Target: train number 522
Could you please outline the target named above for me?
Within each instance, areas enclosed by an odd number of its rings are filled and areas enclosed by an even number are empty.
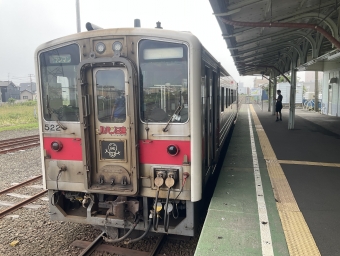
[[[61,131],[61,129],[59,125],[49,124],[45,124],[45,131]]]

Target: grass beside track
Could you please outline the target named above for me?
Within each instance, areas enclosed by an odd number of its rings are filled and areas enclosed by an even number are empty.
[[[0,131],[17,130],[25,129],[29,130],[38,128],[37,107],[37,101],[28,101],[23,103],[11,104],[6,104],[0,105]]]

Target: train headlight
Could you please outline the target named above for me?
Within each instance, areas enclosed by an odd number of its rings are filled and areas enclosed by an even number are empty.
[[[179,152],[179,148],[175,145],[169,145],[167,148],[168,155],[169,154],[172,156],[176,156]]]
[[[52,150],[56,151],[60,151],[63,147],[62,143],[59,141],[53,141],[51,144],[51,146]]]
[[[101,54],[106,50],[106,47],[104,43],[100,42],[96,44],[95,48],[98,53]]]
[[[113,43],[112,47],[113,51],[121,51],[123,46],[122,47],[122,43],[118,41],[117,41]]]

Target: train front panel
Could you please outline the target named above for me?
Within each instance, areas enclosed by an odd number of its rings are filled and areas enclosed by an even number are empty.
[[[191,34],[141,29],[144,34],[134,29],[122,29],[118,31],[96,31],[83,33],[47,43],[37,50],[37,73],[39,77],[40,128],[41,134],[44,182],[49,194],[52,219],[91,224],[104,227],[127,228],[136,225],[135,229],[146,230],[152,221],[153,231],[193,236],[195,229],[195,201],[200,201],[202,190],[202,160],[200,116],[194,113],[200,112],[200,79],[201,47],[197,39]]]

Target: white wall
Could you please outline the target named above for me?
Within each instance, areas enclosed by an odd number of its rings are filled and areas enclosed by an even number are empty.
[[[324,72],[323,81],[322,94],[321,109],[321,113],[323,114],[327,114],[328,112],[328,85],[329,77],[328,79],[329,73],[330,72]]]
[[[290,90],[291,86],[290,83],[286,82],[282,82],[284,83],[278,83],[277,86],[277,90],[281,90],[281,93],[283,97],[282,103],[284,104],[288,104],[290,101]],[[295,102],[296,104],[300,104],[302,103],[303,93],[303,84],[301,83],[297,83],[296,88],[296,98]]]
[[[248,92],[248,87],[238,87],[238,94],[246,94],[247,96]]]
[[[340,114],[340,87],[339,89],[340,84],[339,81],[340,73],[337,69],[332,71],[328,71],[324,72],[323,81],[322,94],[322,110],[321,108],[322,114],[326,114],[334,116],[339,116]],[[329,82],[332,77],[337,77],[339,82],[330,84]]]
[[[27,91],[22,91],[20,94],[20,100],[33,100],[33,94]],[[28,98],[26,99],[22,98],[25,96]]]

